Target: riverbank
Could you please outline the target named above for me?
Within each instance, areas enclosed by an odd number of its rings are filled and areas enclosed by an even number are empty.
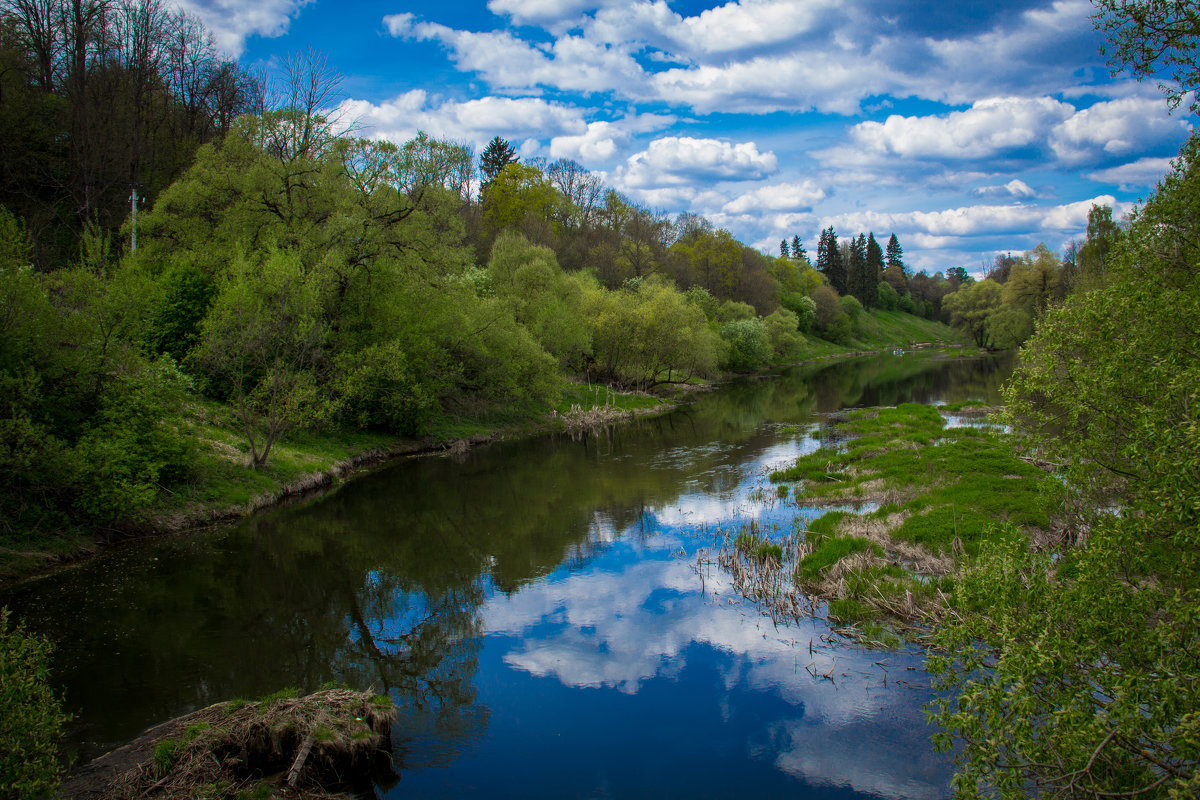
[[[603,384],[568,382],[554,406],[514,410],[499,410],[474,418],[461,418],[439,424],[426,437],[405,439],[346,427],[294,432],[276,444],[266,467],[251,470],[245,438],[231,408],[197,397],[191,399],[183,426],[194,449],[194,468],[188,476],[167,486],[161,485],[158,500],[138,519],[124,520],[96,530],[48,532],[24,538],[18,546],[0,546],[0,584],[36,575],[87,557],[112,544],[153,536],[179,533],[240,519],[288,501],[334,487],[357,473],[398,458],[445,453],[455,454],[495,440],[557,432],[576,432],[635,418],[669,413],[695,393],[715,384],[705,380],[660,387],[655,394],[619,391]],[[807,336],[788,364],[833,361],[915,346],[962,347],[962,335],[946,326],[898,312],[873,311],[862,315],[857,338],[842,345]]]
[[[85,765],[66,781],[56,796],[64,800],[138,800],[151,797],[254,798],[285,797],[299,800],[356,797],[354,790],[397,781],[390,754],[390,730],[396,715],[390,696],[340,689],[325,689],[303,697],[289,690],[258,701],[233,700],[216,704],[154,726],[129,743]],[[329,787],[344,787],[345,793],[333,793]]]
[[[85,558],[110,545],[149,537],[181,533],[244,518],[275,506],[337,486],[354,475],[401,457],[463,453],[472,447],[503,439],[575,430],[671,412],[693,392],[706,388],[706,383],[672,387],[658,396],[620,391],[604,385],[570,383],[554,407],[443,424],[423,438],[402,438],[348,428],[296,432],[275,444],[268,464],[260,469],[250,469],[248,449],[232,410],[212,401],[193,399],[185,425],[195,448],[196,467],[186,480],[171,488],[161,486],[158,502],[138,519],[121,521],[98,530],[48,533],[14,548],[0,547],[0,584],[36,576]]]

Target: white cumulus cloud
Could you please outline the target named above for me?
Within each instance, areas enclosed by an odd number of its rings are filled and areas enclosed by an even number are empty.
[[[761,154],[754,142],[731,143],[723,140],[670,136],[656,139],[645,150],[630,157],[621,174],[622,182],[627,186],[641,188],[687,185],[704,181],[734,181],[763,179],[777,170],[777,157],[770,151]]]
[[[1099,182],[1119,184],[1123,190],[1128,191],[1154,186],[1163,176],[1172,169],[1172,159],[1148,157],[1128,163],[1090,173],[1086,177]]]
[[[798,212],[810,210],[814,204],[826,198],[827,194],[823,188],[813,180],[804,180],[799,182],[768,185],[743,194],[724,205],[723,212],[733,215],[754,214],[765,212]]]
[[[240,56],[245,47],[245,41],[249,36],[276,37],[286,33],[291,19],[299,15],[302,8],[314,0],[266,0],[248,3],[241,0],[175,0],[175,6],[199,18],[208,30],[212,32],[219,48],[234,57]]]
[[[1086,109],[1081,110],[1055,127],[1050,138],[1050,144],[1056,156],[1068,164],[1091,163],[1124,157],[1156,147],[1174,150],[1190,130],[1191,126],[1185,119],[1168,117],[1165,113],[1162,98],[1155,96],[1139,96],[1099,102]]]
[[[487,97],[466,101],[433,101],[423,90],[414,90],[378,104],[362,100],[345,101],[339,110],[342,116],[356,120],[361,134],[398,142],[408,141],[420,130],[434,136],[472,143],[478,150],[496,135],[515,141],[586,135],[589,126],[579,109],[538,98]]]

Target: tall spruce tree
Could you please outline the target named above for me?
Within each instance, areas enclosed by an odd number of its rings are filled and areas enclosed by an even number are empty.
[[[837,235],[832,225],[821,232],[818,244],[818,258],[817,269],[826,276],[831,286],[840,294],[844,295],[847,291],[847,269],[840,252]]]
[[[907,272],[902,260],[903,251],[896,235],[892,233],[886,247],[885,256],[885,262],[887,267],[898,266],[902,271]]]
[[[849,251],[849,263],[847,269],[847,287],[851,295],[857,298],[864,305],[868,305],[868,299],[864,292],[864,288],[866,281],[867,262],[866,253],[866,238],[861,234],[851,239]]]
[[[789,250],[788,243],[786,239],[780,241],[780,258],[789,258]]]
[[[862,289],[865,298],[863,301],[865,305],[873,306],[877,304],[878,294],[878,285],[884,270],[884,252],[871,232],[868,236],[866,244],[866,267],[864,271]],[[894,234],[891,240],[895,240]]]
[[[799,236],[795,234],[792,239],[791,248],[791,257],[796,260],[803,259],[807,259],[807,254]]]
[[[516,151],[508,141],[499,136],[495,136],[489,143],[481,155],[481,168],[484,174],[486,182],[491,182],[500,171],[509,164],[517,161]]]

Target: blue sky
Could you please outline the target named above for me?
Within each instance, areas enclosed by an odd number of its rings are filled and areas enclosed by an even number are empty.
[[[478,153],[495,134],[510,140],[523,157],[573,158],[632,199],[656,210],[699,212],[751,245],[775,254],[780,239],[799,234],[812,254],[820,231],[831,224],[842,237],[872,230],[880,240],[896,232],[911,267],[933,271],[961,265],[978,274],[997,252],[1030,250],[1040,241],[1057,250],[1083,234],[1092,202],[1113,205],[1121,214],[1149,193],[1190,131],[1193,120],[1180,111],[1171,116],[1156,85],[1108,75],[1087,0],[888,2],[884,0],[743,0],[722,4],[667,0],[514,0],[418,2],[303,0],[176,0],[213,30],[221,47],[250,66],[275,67],[290,53],[318,49],[344,77],[342,111],[358,121],[360,135],[404,141],[419,131],[472,144]]]

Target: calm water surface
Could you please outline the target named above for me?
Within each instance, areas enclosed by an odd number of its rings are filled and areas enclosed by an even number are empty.
[[[794,369],[777,378],[730,384],[674,414],[579,438],[547,437],[480,447],[461,456],[411,459],[374,472],[329,495],[215,531],[118,550],[0,596],[30,627],[57,642],[55,676],[77,718],[68,735],[82,758],[93,758],[167,718],[232,697],[255,698],[289,685],[311,690],[330,680],[389,692],[402,712],[393,737],[402,779],[382,792],[390,797],[651,797],[948,798],[950,761],[932,751],[921,707],[932,697],[918,652],[882,653],[835,642],[823,620],[778,627],[734,592],[719,569],[696,564],[699,550],[713,547],[716,530],[757,519],[768,525],[815,512],[774,500],[766,473],[819,446],[822,413],[850,406],[980,399],[993,401],[1010,365],[991,359],[945,361],[906,354]]]

